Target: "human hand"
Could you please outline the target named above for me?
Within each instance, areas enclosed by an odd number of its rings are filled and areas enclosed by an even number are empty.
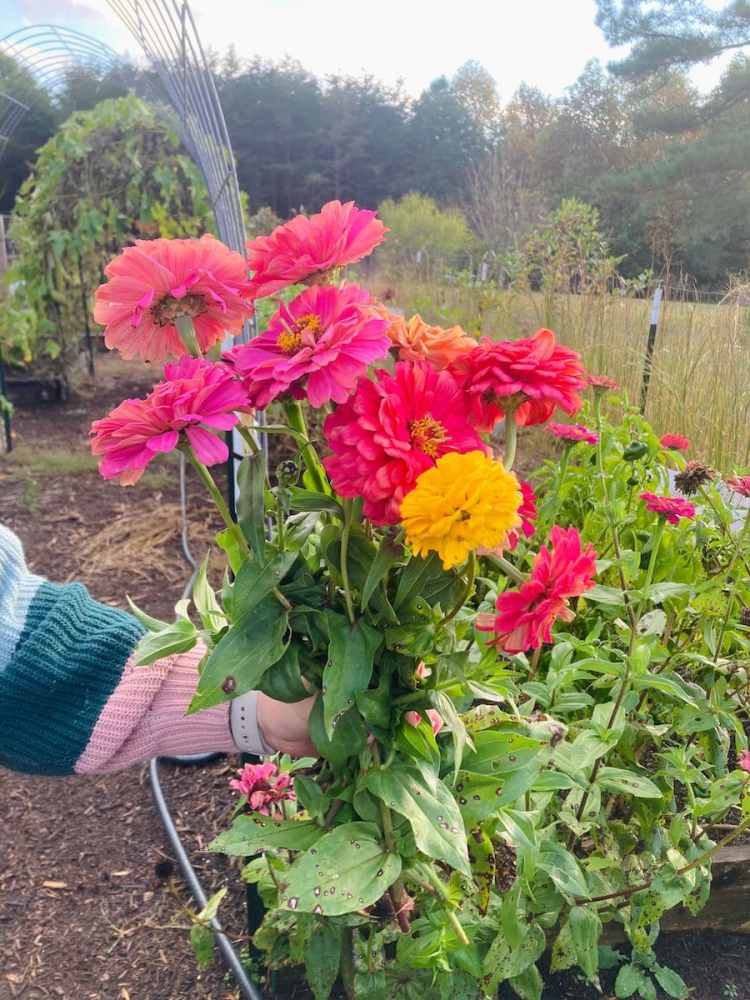
[[[316,695],[295,703],[287,703],[275,700],[259,691],[257,697],[257,722],[264,740],[276,750],[298,757],[309,755],[318,756],[317,751],[309,736],[309,717]]]

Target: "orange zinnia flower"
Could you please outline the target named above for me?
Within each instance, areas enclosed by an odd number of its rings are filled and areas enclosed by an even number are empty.
[[[439,370],[446,367],[468,351],[477,346],[477,341],[466,333],[460,326],[445,328],[429,325],[423,321],[420,315],[416,314],[409,320],[396,316],[388,332],[394,346],[398,348],[400,360],[417,361],[427,359]]]

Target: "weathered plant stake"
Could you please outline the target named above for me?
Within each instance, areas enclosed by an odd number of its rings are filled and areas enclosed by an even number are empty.
[[[595,985],[602,970],[616,968],[615,995],[688,997],[688,987],[653,951],[660,927],[679,912],[699,913],[710,901],[712,862],[750,830],[750,752],[747,747],[750,645],[750,518],[734,530],[733,498],[750,496],[750,476],[737,472],[718,490],[716,471],[683,457],[688,439],[656,433],[607,376],[585,373],[578,356],[544,328],[528,339],[476,341],[459,327],[444,329],[394,315],[342,274],[380,245],[387,232],[374,213],[334,201],[310,218],[300,216],[248,244],[247,259],[213,239],[139,241],[110,263],[95,306],[109,346],[151,362],[167,361],[163,378],[145,399],[126,400],[91,428],[102,476],[133,484],[158,454],[178,450],[189,461],[226,523],[215,539],[228,568],[222,581],[210,580],[207,557],[170,624],[136,610],[148,631],[138,650],[143,669],[164,655],[201,645],[204,651],[192,713],[256,690],[288,703],[314,701],[308,726],[318,756],[245,765],[230,785],[239,794],[231,825],[210,848],[246,860],[241,876],[259,892],[266,911],[251,943],[263,957],[263,976],[297,967],[318,1000],[329,997],[338,981],[349,998],[490,998],[505,981],[522,1000],[539,1000],[544,985],[537,961],[550,943],[552,971],[576,967]],[[524,482],[513,473],[519,427],[544,426],[561,451]],[[244,445],[236,523],[210,470],[229,456],[222,433],[235,429]],[[241,327],[265,297],[276,307],[260,335],[215,357],[214,346]],[[197,916],[192,938],[200,963],[212,960],[212,926],[221,893]],[[254,435],[283,436],[291,450],[269,475]],[[322,442],[308,430],[308,411],[322,411]],[[494,454],[491,434],[505,420],[504,454]],[[552,423],[556,409],[581,422]],[[666,495],[671,470],[681,496]],[[615,950],[608,942],[620,936],[630,948]]]

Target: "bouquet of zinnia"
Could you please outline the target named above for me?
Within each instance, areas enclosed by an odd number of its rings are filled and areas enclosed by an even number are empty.
[[[387,234],[373,212],[332,201],[311,218],[299,216],[249,245],[247,260],[214,239],[139,241],[110,264],[95,307],[109,346],[153,362],[167,362],[162,380],[145,399],[127,399],[91,428],[102,476],[133,484],[158,455],[177,449],[194,465],[226,523],[216,542],[226,555],[227,573],[218,593],[210,585],[205,562],[194,583],[192,618],[183,603],[174,624],[143,617],[149,633],[141,644],[141,663],[201,643],[205,650],[191,713],[256,689],[290,703],[316,694],[309,728],[320,759],[250,766],[233,785],[245,797],[243,809],[212,849],[251,858],[243,876],[259,885],[268,913],[255,944],[287,961],[306,959],[308,980],[317,997],[327,997],[339,975],[349,997],[386,996],[386,969],[395,969],[401,995],[418,996],[438,977],[441,996],[484,996],[508,977],[521,997],[539,995],[535,962],[546,944],[542,926],[525,920],[515,885],[515,850],[536,840],[533,818],[541,796],[576,787],[567,774],[544,770],[567,727],[539,710],[534,678],[556,622],[571,623],[577,599],[595,586],[596,554],[574,527],[553,526],[537,539],[535,491],[513,473],[518,427],[547,423],[557,410],[575,415],[588,380],[576,353],[560,345],[550,330],[511,341],[472,338],[458,327],[446,330],[396,316],[343,276],[344,268],[371,253]],[[576,860],[551,827],[532,866],[561,904],[587,891]],[[229,457],[223,433],[235,429],[244,443],[237,522],[233,520],[209,469]],[[260,335],[217,356],[218,341],[241,330],[257,302],[296,285],[304,290],[283,299]],[[268,473],[259,434],[285,436],[293,455]],[[568,447],[595,447],[599,436],[581,425],[549,425]],[[513,656],[525,663],[529,681],[519,699],[505,669]],[[308,431],[307,411],[320,410],[324,452]],[[503,453],[496,453],[493,432],[504,421]],[[272,405],[284,421],[258,418]],[[593,379],[598,395],[615,384]],[[526,812],[510,807],[526,795]]]

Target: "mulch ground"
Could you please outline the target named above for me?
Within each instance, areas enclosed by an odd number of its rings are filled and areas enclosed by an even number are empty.
[[[179,876],[152,804],[145,766],[107,777],[54,779],[18,775],[0,770],[0,1000],[54,998],[77,1000],[227,1000],[239,995],[218,961],[204,973],[197,970],[188,941],[190,898]],[[98,378],[64,404],[19,404],[14,421],[16,457],[0,456],[0,519],[22,538],[31,568],[53,580],[82,579],[97,599],[125,607],[125,593],[154,615],[169,618],[189,572],[179,550],[178,492],[174,470],[166,463],[129,491],[102,481],[86,461],[88,424],[127,396],[144,394],[153,380],[148,370],[107,355],[98,359]],[[232,940],[244,943],[244,892],[227,859],[206,853],[205,846],[226,823],[232,800],[227,783],[235,758],[196,768],[162,767],[164,788],[186,846],[209,895],[226,884],[230,891],[221,914]],[[694,1000],[750,1000],[750,936],[702,933],[665,937],[659,947],[660,960],[678,970],[692,987]],[[198,483],[188,482],[194,555],[202,557],[215,522]],[[571,977],[553,977],[543,1000],[586,1000],[599,996]],[[135,521],[148,522],[149,533],[141,535]],[[300,987],[295,1000],[311,996]]]

